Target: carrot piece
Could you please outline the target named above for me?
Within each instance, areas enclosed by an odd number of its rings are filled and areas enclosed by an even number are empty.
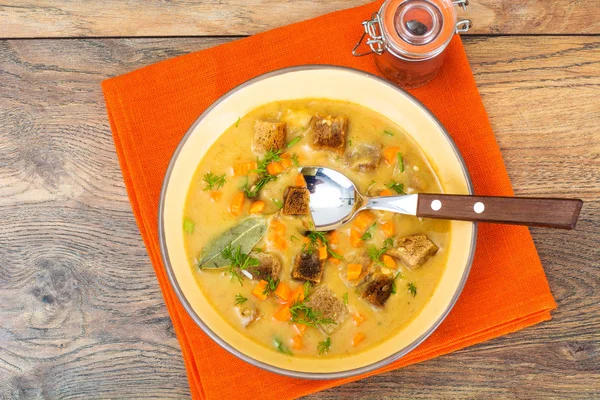
[[[394,235],[395,231],[395,229],[393,221],[388,221],[382,224],[381,223],[381,227],[382,231],[386,237],[390,237]]]
[[[393,194],[390,189],[385,189],[381,191],[380,190],[379,196],[392,196]]]
[[[278,219],[273,219],[270,223],[270,228],[274,234],[283,236],[286,232],[286,228],[284,224]]]
[[[362,314],[357,312],[358,313],[353,314],[353,321],[355,326],[359,326],[360,324],[366,320],[366,316]]]
[[[359,278],[363,268],[362,264],[350,263],[349,263],[347,267],[347,276],[348,280],[354,280],[358,278]]]
[[[288,302],[290,300],[292,293],[292,291],[288,285],[283,282],[280,282],[274,292],[274,295],[280,300],[284,302]]]
[[[303,324],[293,324],[292,326],[299,336],[303,336],[307,328],[307,326]]]
[[[272,162],[267,165],[267,172],[271,175],[277,175],[277,174],[282,172],[284,169],[281,163],[279,162]]]
[[[292,343],[291,347],[294,349],[302,349],[303,347],[303,345],[302,336],[298,335],[292,338]]]
[[[319,258],[320,260],[324,260],[328,258],[328,254],[327,247],[325,246],[320,246],[319,249]]]
[[[363,243],[364,242],[360,239],[362,238],[362,234],[356,230],[354,229],[350,229],[350,242],[352,247],[356,248],[360,247]]]
[[[306,182],[303,175],[302,174],[298,174],[295,180],[295,186],[300,187],[307,187]]]
[[[256,162],[247,162],[245,163],[239,163],[234,165],[233,168],[233,176],[235,177],[244,176],[248,175],[250,171],[255,170],[259,167],[258,166]]]
[[[259,200],[257,201],[256,201],[251,204],[250,211],[251,214],[261,214],[265,207],[265,202],[260,200]]]
[[[268,284],[268,282],[264,280],[261,280],[252,291],[252,295],[253,295],[260,300],[265,300],[267,297],[267,295],[263,293],[265,289]]]
[[[360,343],[365,339],[365,334],[361,332],[359,332],[353,337],[352,342],[352,346],[356,346]]]
[[[334,245],[339,243],[339,233],[337,230],[333,230],[327,234],[327,237],[330,243]]]
[[[238,216],[241,214],[244,203],[245,197],[243,192],[239,192],[237,193],[236,193],[230,205],[229,209],[230,213],[236,216]]]
[[[389,268],[392,269],[396,269],[396,263],[391,256],[390,256],[386,254],[382,256],[382,260],[385,265]]]
[[[375,219],[375,216],[371,212],[367,211],[363,211],[358,214],[358,216],[354,219],[353,226],[362,234],[371,226]]]
[[[342,261],[338,258],[332,257],[330,257],[329,256],[328,261],[335,265],[339,265],[341,262]]]
[[[214,202],[218,202],[222,197],[222,192],[218,191],[211,191],[209,195],[212,201]]]
[[[303,301],[304,299],[304,286],[300,285],[293,291],[289,297],[289,302]]]
[[[292,160],[288,158],[282,158],[281,162],[280,162],[282,167],[285,169],[286,169],[292,166],[293,164]]]
[[[281,321],[287,321],[291,318],[291,314],[290,310],[289,305],[285,304],[283,304],[276,312],[273,316],[276,320]]]
[[[282,154],[281,153],[280,158],[285,159],[291,159],[291,154],[287,152]]]
[[[398,147],[396,146],[392,146],[385,149],[384,148],[383,154],[386,161],[389,165],[394,165],[394,164],[397,160],[397,154],[402,150]]]
[[[284,251],[287,249],[288,245],[287,241],[281,236],[279,235],[275,235],[272,239],[273,245],[278,249],[282,251]]]

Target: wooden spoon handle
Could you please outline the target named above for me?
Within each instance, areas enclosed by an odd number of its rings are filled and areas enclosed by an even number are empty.
[[[502,197],[432,194],[419,194],[416,215],[420,217],[500,223],[567,229],[574,229],[583,203],[581,199],[536,198],[524,197]]]

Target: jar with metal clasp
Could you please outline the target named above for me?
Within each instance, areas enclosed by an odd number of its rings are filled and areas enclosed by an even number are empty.
[[[362,56],[374,53],[376,66],[384,77],[402,87],[411,88],[422,86],[435,77],[443,62],[445,51],[454,34],[466,32],[472,27],[471,21],[467,19],[457,21],[457,13],[454,6],[461,6],[465,11],[469,0],[386,0],[378,11],[372,15],[371,20],[363,21],[364,33],[352,52],[356,56]],[[360,52],[359,47],[365,38],[370,51]]]

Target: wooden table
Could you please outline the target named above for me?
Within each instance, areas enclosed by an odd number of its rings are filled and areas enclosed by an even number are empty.
[[[206,48],[263,30],[365,2],[361,0],[212,0],[201,2],[117,1],[0,0],[0,259],[0,399],[189,398],[188,384],[177,340],[128,202],[106,115],[100,81],[170,57]],[[558,305],[551,321],[444,357],[309,396],[313,398],[512,398],[600,398],[600,128],[600,3],[596,0],[473,0],[468,13],[476,27],[463,39],[480,90],[517,195],[581,197],[586,202],[576,232],[531,229]]]

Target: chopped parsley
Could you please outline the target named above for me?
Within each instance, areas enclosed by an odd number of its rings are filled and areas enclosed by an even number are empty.
[[[302,136],[298,136],[293,139],[287,144],[287,148],[289,148],[298,143],[302,138]]]
[[[348,293],[346,293],[348,292],[344,293],[343,298],[343,302],[346,306],[348,303]]]
[[[274,292],[279,284],[280,280],[278,279],[274,280],[270,275],[266,280],[267,280],[267,284],[263,290],[263,294],[267,296]]]
[[[290,241],[294,242],[295,241],[299,240],[295,235],[291,235],[290,237]]]
[[[368,254],[371,260],[376,264],[384,266],[385,264],[381,261],[381,257],[386,253],[393,244],[393,239],[389,238],[384,241],[384,246],[380,249],[373,245],[369,246],[367,249]]]
[[[239,123],[241,119],[241,117],[238,117],[237,122],[236,120],[235,127],[237,128],[239,125]]]
[[[272,162],[277,162],[281,160],[281,151],[269,150],[262,159],[257,159],[257,169],[250,171],[258,174],[258,178],[256,182],[250,186],[247,184],[245,185],[244,190],[245,195],[249,198],[255,198],[258,194],[261,189],[268,183],[272,181],[277,179],[277,175],[271,175],[267,170],[267,165]]]
[[[398,166],[400,168],[400,172],[404,172],[404,162],[402,153],[399,152],[398,154],[397,152]]]
[[[393,190],[398,194],[405,194],[404,190],[404,186],[402,183],[398,183],[398,182],[393,181],[386,185],[386,187]]]
[[[307,299],[306,296],[304,301],[297,301],[293,303],[290,307],[290,312],[292,316],[290,320],[291,323],[296,323],[314,327],[318,327],[318,325],[322,325],[337,324],[330,318],[324,318],[321,312],[314,310],[305,304]]]
[[[348,140],[348,146],[352,146],[352,140]]]
[[[397,293],[396,280],[398,278],[402,279],[402,276],[401,272],[399,272],[394,276],[391,287],[391,292],[392,294],[396,294]]]
[[[407,284],[408,291],[412,294],[413,297],[415,297],[417,293],[417,289],[413,282],[411,282]]]
[[[303,283],[304,289],[304,296],[305,298],[309,296],[310,291],[311,287],[311,282],[309,281],[305,281],[304,285]]]
[[[394,136],[394,133],[390,132],[392,131],[384,130],[384,133],[389,136]]]
[[[291,159],[293,163],[294,166],[298,166],[299,164],[299,158],[297,154],[295,153],[293,153],[291,157]]]
[[[320,356],[321,355],[329,352],[331,345],[331,340],[329,336],[326,340],[319,342],[317,348]]]
[[[217,190],[219,189],[226,183],[225,174],[219,175],[214,174],[211,172],[209,172],[204,175],[203,180],[206,184],[205,191],[213,190]]]
[[[184,218],[183,223],[183,230],[188,234],[193,234],[195,225],[193,221],[187,218]]]
[[[283,207],[283,202],[281,200],[277,199],[273,199],[273,201],[277,207],[278,209],[282,209]]]
[[[376,225],[375,221],[365,232],[360,239],[360,240],[365,241],[372,239],[373,235],[372,230]]]
[[[292,353],[287,346],[284,345],[280,339],[276,338],[273,339],[273,344],[277,351],[278,351],[285,354],[292,355],[294,355]]]
[[[221,251],[221,255],[226,259],[230,261],[230,264],[228,268],[228,272],[230,273],[232,279],[235,278],[239,281],[240,285],[243,285],[243,279],[238,270],[243,270],[249,267],[259,265],[258,259],[251,257],[247,254],[241,253],[241,245],[234,251],[232,248],[231,244]]]
[[[308,252],[310,255],[317,248],[321,245],[325,246],[327,250],[328,254],[337,259],[344,260],[343,256],[342,256],[330,248],[329,242],[326,236],[325,232],[311,231],[305,234],[305,235],[308,240],[308,243],[304,243],[302,247],[302,251]]]
[[[234,303],[236,306],[245,303],[248,299],[240,294],[238,292],[235,297],[235,303]]]

